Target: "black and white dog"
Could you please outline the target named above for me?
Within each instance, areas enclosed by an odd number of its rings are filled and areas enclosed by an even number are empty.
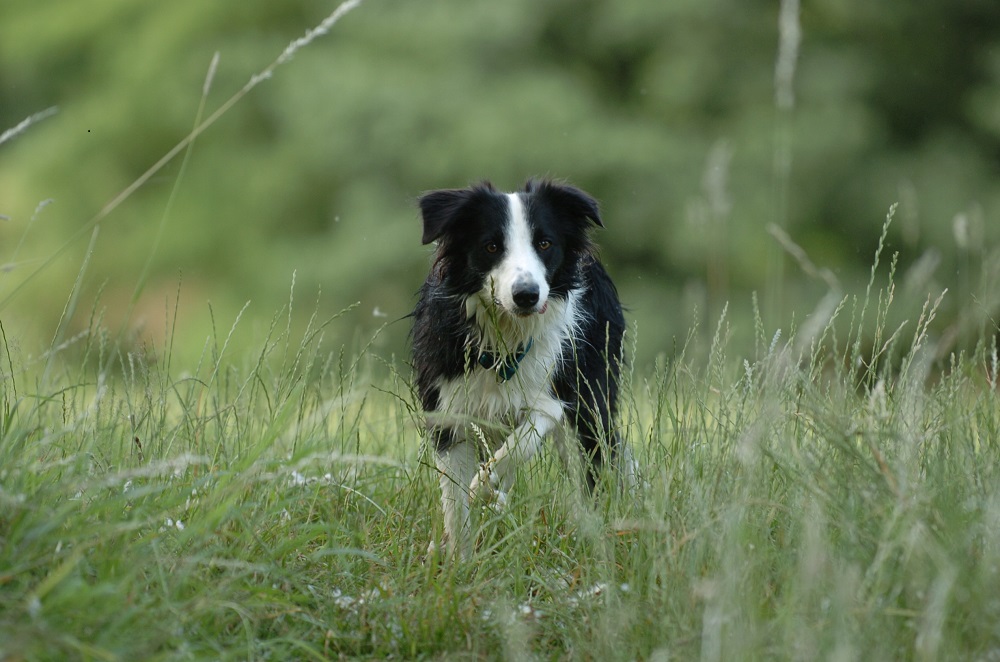
[[[472,549],[470,502],[479,494],[504,502],[517,466],[534,455],[551,432],[565,464],[564,420],[576,430],[587,465],[586,484],[592,490],[606,460],[619,470],[626,485],[634,482],[634,461],[614,430],[623,347],[624,320],[616,289],[596,255],[588,234],[592,225],[603,226],[596,200],[579,189],[547,181],[529,181],[520,192],[502,193],[487,182],[468,188],[428,192],[420,200],[424,244],[437,241],[431,272],[421,289],[413,317],[412,344],[416,381],[439,471],[444,515],[444,534],[449,553],[467,557]]]

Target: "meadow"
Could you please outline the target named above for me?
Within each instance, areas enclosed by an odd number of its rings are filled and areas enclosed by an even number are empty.
[[[591,499],[548,452],[520,473],[505,510],[477,503],[477,551],[467,562],[427,554],[441,532],[438,482],[405,355],[384,349],[378,332],[354,323],[355,306],[330,315],[292,282],[283,307],[269,315],[232,305],[207,305],[210,333],[197,337],[179,313],[181,294],[199,298],[198,278],[151,288],[157,259],[174,268],[178,255],[222,245],[225,261],[210,252],[189,259],[218,266],[227,278],[279,282],[261,260],[323,271],[332,245],[356,250],[368,236],[337,236],[319,247],[316,234],[301,234],[294,250],[277,251],[266,237],[250,253],[227,249],[253,214],[220,214],[197,196],[170,212],[186,190],[215,186],[212,176],[185,177],[195,140],[296,54],[307,72],[329,65],[297,53],[360,2],[349,0],[209,113],[207,101],[219,58],[213,56],[192,131],[90,219],[61,234],[27,259],[18,250],[46,203],[38,204],[13,252],[5,245],[0,316],[0,660],[576,659],[583,660],[1000,660],[1000,408],[998,338],[1000,255],[990,247],[988,209],[957,215],[951,229],[929,212],[927,251],[917,248],[916,214],[902,207],[904,258],[890,247],[897,206],[891,206],[861,288],[850,288],[850,272],[819,267],[791,237],[790,208],[769,228],[741,222],[756,243],[709,255],[705,315],[691,315],[683,297],[663,298],[659,289],[675,273],[647,267],[632,289],[651,288],[632,319],[628,368],[620,426],[641,465],[641,485],[629,495],[604,487]],[[717,226],[678,223],[661,237],[677,254],[651,247],[663,261],[691,253],[676,230],[727,241],[730,212],[747,202],[726,192],[729,153],[723,141],[696,216],[713,216]],[[762,272],[784,259],[805,273],[788,315],[763,313],[756,297],[725,286],[736,254]],[[129,277],[99,267],[98,232],[133,194],[167,180],[166,196],[146,198],[152,232],[104,249]],[[416,248],[396,241],[378,264],[363,250],[337,267],[408,302],[389,264]],[[828,181],[829,151],[816,149],[823,177],[791,168],[732,167],[767,179],[743,184],[773,205],[771,189],[794,193],[793,179]],[[257,183],[288,175],[314,191],[327,185],[272,165],[273,152],[236,153],[245,138],[237,121],[233,140],[204,145],[267,170]],[[163,333],[130,336],[128,322],[147,286],[161,298]],[[610,157],[626,154],[635,173],[656,173],[660,163],[633,158],[638,138],[627,130],[621,150],[589,163],[630,174]],[[390,198],[358,184],[352,168],[343,187],[359,209]],[[960,265],[960,291],[945,293],[933,277],[937,260]],[[333,104],[293,100],[290,83],[274,104],[307,115]],[[222,207],[254,203],[241,176],[232,190],[222,187]],[[934,168],[928,176],[946,189],[967,178],[964,169]],[[440,160],[464,176],[474,168],[448,143]],[[698,178],[689,153],[705,154],[700,143],[665,170]],[[48,117],[43,111],[0,135],[0,145]],[[384,15],[366,24],[380,38],[362,42],[385,53]],[[654,320],[695,320],[685,334],[667,334]],[[307,142],[333,154],[368,154],[367,149],[329,149],[310,128]],[[218,226],[219,245],[196,233],[219,218],[240,228]],[[255,193],[295,203],[290,187],[275,185]],[[89,236],[90,242],[73,285],[73,251]],[[623,198],[650,198],[614,180],[607,188]],[[413,219],[387,212],[386,237]],[[765,162],[786,163],[770,141],[760,141]],[[651,227],[680,196],[652,204]],[[635,244],[643,225],[615,234],[621,245]],[[66,157],[77,175],[106,172]],[[389,162],[396,162],[400,140],[388,132]],[[783,266],[750,282],[783,281]],[[825,233],[810,244],[837,254]],[[621,253],[619,263],[641,262],[642,251]],[[66,303],[47,307],[55,282]],[[306,283],[346,281],[316,272]],[[472,152],[494,154],[456,133]],[[356,77],[360,88],[376,88],[368,75]],[[302,161],[301,148],[292,146],[285,158]],[[403,178],[408,194],[425,185]],[[571,150],[559,166],[579,165]],[[58,151],[29,148],[33,159]],[[950,229],[960,250],[946,249]],[[991,172],[968,160],[983,180]],[[915,184],[893,192],[916,196]],[[85,187],[101,196],[111,185]],[[776,285],[762,299],[781,299]]]
[[[221,321],[193,367],[174,364],[170,345],[122,350],[94,312],[88,331],[33,353],[3,332],[0,440],[0,658],[12,660],[357,659],[996,659],[1000,654],[1000,405],[995,325],[973,350],[941,357],[931,329],[939,301],[929,301],[898,329],[884,325],[894,302],[892,278],[880,289],[874,266],[867,294],[822,301],[799,329],[767,330],[756,315],[753,356],[730,355],[730,321],[723,314],[703,350],[694,331],[653,365],[631,367],[622,426],[643,467],[643,485],[632,495],[605,488],[591,500],[548,453],[520,474],[506,511],[480,507],[477,554],[465,563],[426,556],[440,528],[437,482],[405,361],[378,356],[368,345],[331,352],[323,342],[324,321],[315,315],[303,334],[292,331],[293,296],[260,335],[255,351],[234,355],[228,340],[245,320]]]

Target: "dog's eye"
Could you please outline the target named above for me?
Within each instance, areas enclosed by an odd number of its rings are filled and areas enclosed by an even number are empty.
[[[485,250],[489,253],[494,254],[500,249],[497,243],[493,241],[490,241],[485,244]]]
[[[546,239],[541,239],[537,241],[537,245],[538,249],[544,251],[549,249],[552,245],[550,241]]]

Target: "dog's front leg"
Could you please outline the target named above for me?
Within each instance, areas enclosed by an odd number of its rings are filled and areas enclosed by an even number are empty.
[[[553,398],[549,398],[536,404],[534,408],[527,412],[522,423],[515,428],[502,445],[483,466],[470,484],[470,496],[474,500],[480,495],[486,496],[494,492],[499,505],[503,505],[515,478],[517,467],[531,459],[537,452],[545,436],[558,426],[563,415],[563,408],[561,403]]]
[[[450,446],[440,447],[436,450],[436,463],[439,473],[444,524],[444,542],[448,555],[468,558],[472,551],[472,537],[469,499],[470,501],[469,486],[475,475],[478,466],[476,445],[466,439],[457,439]]]

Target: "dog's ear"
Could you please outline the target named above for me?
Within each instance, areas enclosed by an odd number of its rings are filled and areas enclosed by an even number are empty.
[[[494,199],[494,204],[499,204],[498,192],[489,181],[483,181],[466,189],[447,189],[434,191],[424,194],[419,201],[423,222],[423,230],[422,243],[426,245],[440,238],[457,222],[478,210],[481,206],[490,204],[489,200]]]
[[[423,220],[423,227],[422,244],[426,245],[441,237],[469,201],[473,192],[469,189],[447,189],[434,191],[425,194],[418,200]]]
[[[544,181],[542,182],[529,182],[526,186],[526,190],[530,192],[534,191],[545,197],[557,208],[571,218],[582,221],[589,220],[600,227],[604,227],[600,214],[598,202],[587,193],[573,186]]]

